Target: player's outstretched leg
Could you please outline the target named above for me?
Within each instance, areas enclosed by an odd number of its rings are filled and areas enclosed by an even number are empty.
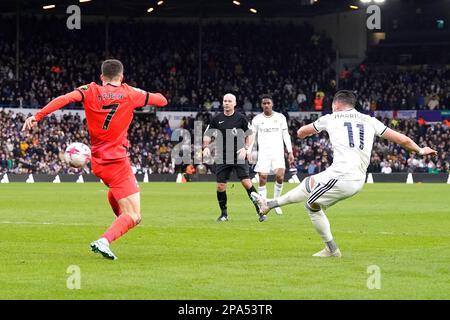
[[[278,198],[274,199],[266,199],[257,194],[252,194],[251,197],[258,205],[260,212],[265,215],[273,208],[279,207],[294,203],[298,203],[306,200],[309,194],[309,186],[307,187],[308,182],[309,184],[308,177],[302,181],[300,185],[283,195]]]
[[[312,256],[317,257],[341,257],[341,253],[334,240],[332,235],[329,221],[327,217],[323,211],[319,206],[314,204],[310,206],[307,202],[305,207],[309,215],[310,219],[316,230],[318,232],[325,244],[325,248]]]
[[[114,260],[117,258],[108,246],[113,242],[135,226],[141,221],[140,208],[140,193],[136,193],[129,196],[118,200],[118,203],[122,212],[122,214],[115,220],[107,231],[103,235],[100,239],[91,243],[91,249],[95,252],[101,253],[106,258]]]
[[[113,211],[116,216],[116,217],[120,216],[122,212],[121,211],[120,207],[117,201],[111,191],[108,191],[108,200]]]

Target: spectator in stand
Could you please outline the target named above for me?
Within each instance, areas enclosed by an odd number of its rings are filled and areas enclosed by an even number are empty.
[[[307,169],[308,174],[311,175],[318,173],[316,171],[316,169],[317,167],[315,162],[313,161],[311,161]]]
[[[316,94],[316,96],[314,102],[314,110],[316,111],[320,111],[320,113],[323,109],[324,99],[325,94],[321,91],[318,91]]]
[[[299,107],[300,111],[304,111],[306,110],[307,98],[304,92],[300,89],[298,94],[297,97],[297,103]]]
[[[439,105],[439,100],[437,95],[433,95],[429,101],[427,105],[430,110],[433,110],[438,109]]]

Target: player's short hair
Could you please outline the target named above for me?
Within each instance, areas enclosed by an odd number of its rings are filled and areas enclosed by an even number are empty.
[[[101,71],[103,76],[108,79],[113,79],[123,73],[124,69],[123,65],[119,60],[113,59],[108,59],[103,62],[101,66]]]
[[[273,99],[271,95],[269,94],[263,94],[261,97],[261,103],[262,101],[262,100],[266,99],[270,99],[272,102],[273,104]]]
[[[225,94],[223,98],[225,99],[226,98],[230,98],[235,102],[237,101],[236,96],[234,94],[228,93],[226,94]]]
[[[340,90],[335,94],[333,99],[333,103],[337,102],[348,105],[354,108],[356,106],[357,98],[355,93],[349,90]]]

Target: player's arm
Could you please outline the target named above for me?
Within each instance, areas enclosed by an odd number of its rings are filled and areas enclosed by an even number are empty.
[[[248,122],[246,119],[243,126],[246,133],[247,134],[245,140],[245,147],[244,147],[248,155],[252,150],[253,148],[257,138],[258,126],[257,121]]]
[[[255,133],[251,133],[253,134],[246,136],[245,140],[245,144],[244,149],[249,152],[250,152],[253,147],[255,140]]]
[[[212,130],[211,125],[208,125],[205,131],[203,139],[203,148],[208,148],[209,144],[210,144],[212,139],[211,140],[211,136],[210,136],[208,131],[209,131],[211,128]]]
[[[203,148],[208,148],[209,145],[212,139],[211,138],[212,134],[211,129],[217,129],[216,120],[214,117],[211,122],[207,127],[204,133],[203,142]]]
[[[82,102],[84,98],[83,93],[78,89],[61,96],[57,97],[47,104],[44,108],[39,111],[33,116],[27,118],[23,126],[22,131],[25,131],[26,129],[30,129],[34,126],[42,119],[53,112],[62,108],[68,104],[76,102]]]
[[[130,94],[131,94],[133,101],[134,99],[135,108],[141,108],[150,105],[158,107],[163,107],[167,105],[168,103],[167,99],[160,93],[152,93],[139,89],[140,88],[130,87],[134,90],[130,90]]]
[[[302,126],[297,132],[297,136],[301,139],[303,139],[310,136],[315,134],[319,132],[314,126],[314,123],[310,123],[310,124]]]
[[[288,152],[288,160],[289,164],[292,164],[294,161],[294,157],[293,152],[291,139],[289,133],[287,122],[285,117],[283,117],[283,119],[282,134],[284,143]]]
[[[246,135],[245,139],[244,140],[244,147],[240,149],[237,151],[238,157],[238,159],[245,160],[245,158],[250,156],[251,152],[255,139],[255,131],[251,124],[247,119],[243,118],[241,124],[241,129],[243,129]]]
[[[148,105],[152,105],[158,107],[163,107],[167,105],[168,103],[167,99],[160,93],[151,93],[147,92],[148,96]]]
[[[386,128],[384,132],[381,136],[392,142],[396,143],[400,145],[405,149],[409,151],[415,152],[421,155],[437,155],[437,151],[434,150],[428,147],[420,148],[412,139],[405,135],[389,128]]]
[[[315,134],[319,133],[324,130],[327,130],[330,115],[325,115],[320,117],[316,120],[316,121],[307,125],[302,126],[297,132],[297,136],[301,139],[303,139],[312,135]]]
[[[206,135],[205,135],[203,139],[203,148],[207,148],[209,145],[211,141],[211,137]]]
[[[206,158],[210,157],[211,156],[211,152],[209,146],[209,145],[211,141],[211,137],[205,134],[203,138],[203,157]],[[209,128],[209,126],[208,126],[206,130],[210,129]]]
[[[215,118],[213,118],[211,122],[207,127],[204,134],[203,139],[203,155],[206,159],[206,157],[210,157],[211,153],[209,146],[209,145],[211,142],[211,132],[208,130],[213,129],[217,129]]]

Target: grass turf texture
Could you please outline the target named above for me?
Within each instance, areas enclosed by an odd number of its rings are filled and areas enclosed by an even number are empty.
[[[324,247],[301,204],[284,207],[284,216],[277,216],[271,212],[267,222],[260,224],[244,189],[238,184],[228,184],[229,222],[217,223],[218,209],[214,183],[193,183],[189,184],[161,183],[141,184],[143,223],[114,243],[112,249],[120,260],[110,261],[89,251],[89,243],[99,237],[112,222],[113,214],[108,205],[106,186],[96,184],[0,184],[0,299],[450,299],[450,185],[436,184],[382,184],[366,185],[361,193],[334,206],[327,211],[335,238],[343,253],[343,259],[319,259],[310,256]],[[79,265],[81,272],[81,290],[70,290],[66,288],[67,270],[70,265]],[[366,268],[376,264],[381,270],[381,289],[369,290],[366,285],[369,275]],[[295,185],[285,184],[284,193]],[[273,191],[273,185],[268,184],[269,196]]]

